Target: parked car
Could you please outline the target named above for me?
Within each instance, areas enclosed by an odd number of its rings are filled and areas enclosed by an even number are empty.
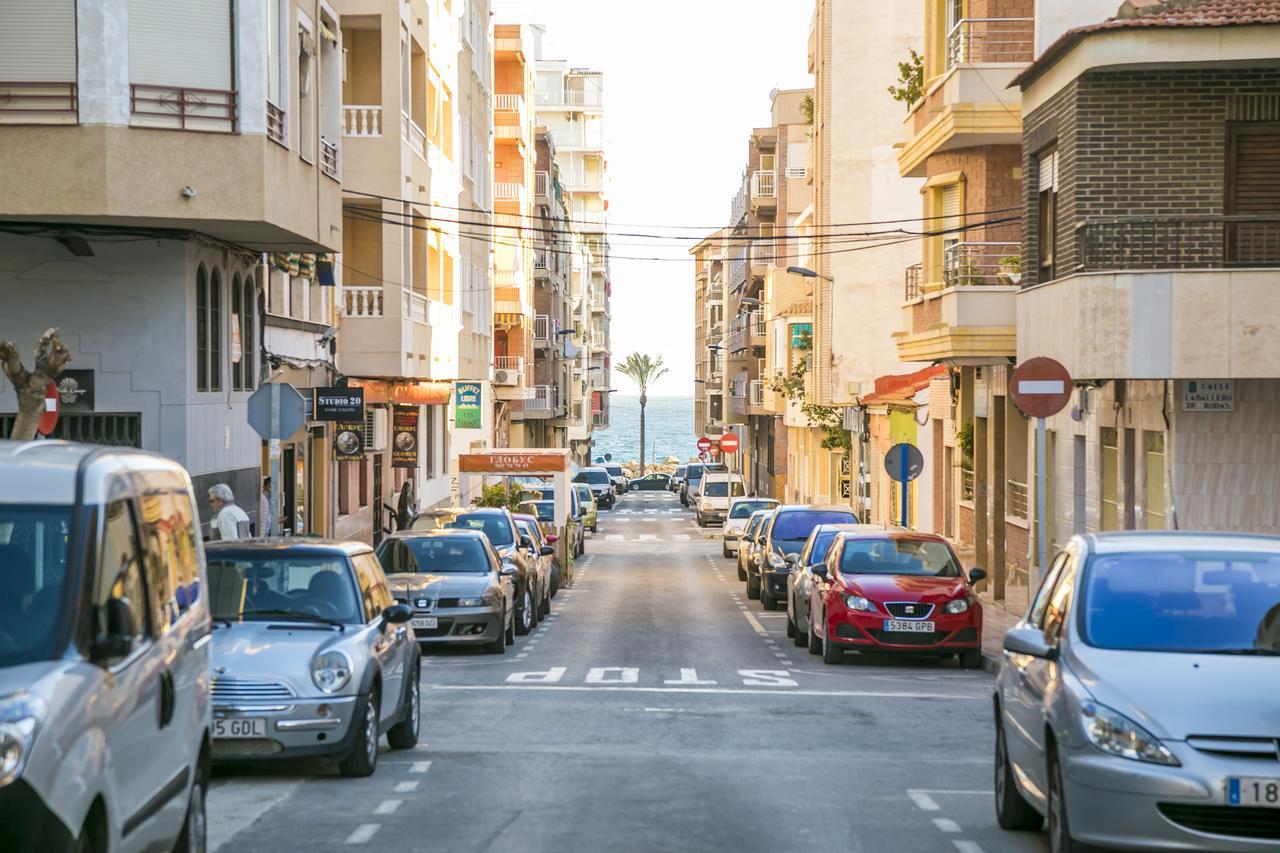
[[[569,500],[565,530],[558,529],[554,523],[554,491],[550,488],[539,491],[541,497],[524,500],[517,506],[517,512],[537,517],[544,534],[549,542],[554,543],[562,536],[568,539],[570,556],[577,557],[585,553],[585,533],[588,525],[595,526],[594,499],[586,503],[583,496],[590,497],[590,488],[578,484],[570,484],[567,494]]]
[[[767,498],[738,497],[731,500],[724,524],[722,535],[722,553],[725,558],[732,557],[738,552],[740,539],[752,514],[760,509],[771,509],[779,505],[779,501]]]
[[[674,492],[679,492],[686,475],[687,465],[678,465],[672,476],[668,488]]]
[[[1277,690],[1280,680],[1280,537],[1239,534],[1144,532],[1075,536],[1052,562],[1024,618],[1004,636],[1004,661],[996,680],[995,798],[998,821],[1005,829],[1038,829],[1044,816],[1053,850],[1075,851],[1085,844],[1167,850],[1259,851],[1276,848],[1280,835],[1280,767],[1277,763]]]
[[[418,531],[441,529],[447,528],[459,514],[468,511],[460,506],[450,508],[440,508],[421,511],[415,516],[408,529]]]
[[[839,533],[863,530],[870,531],[888,531],[885,527],[874,525],[850,524],[821,524],[814,528],[804,546],[793,563],[787,577],[787,619],[786,632],[796,646],[805,647],[808,643],[809,595],[817,579],[812,572],[815,567],[824,564],[830,547]]]
[[[758,559],[763,534],[768,521],[775,509],[757,510],[748,520],[748,524],[740,541],[737,564],[739,581],[747,581],[751,574],[759,569],[752,564]]]
[[[475,530],[485,534],[503,562],[516,566],[515,594],[516,633],[520,635],[529,634],[539,623],[537,602],[542,598],[532,541],[518,532],[511,511],[503,508],[474,508],[458,514],[448,527],[452,529]]]
[[[608,473],[614,486],[614,491],[618,496],[626,492],[629,486],[629,479],[620,465],[607,463],[602,466]]]
[[[212,645],[213,678],[210,685],[215,715],[213,746],[215,760],[251,761],[315,757],[335,758],[343,776],[369,776],[377,769],[380,737],[385,731],[392,749],[408,749],[417,744],[420,716],[418,683],[420,655],[412,627],[413,609],[395,601],[381,566],[368,544],[316,540],[270,539],[216,543],[208,545],[209,595],[216,629]]]
[[[526,514],[512,514],[520,534],[528,537],[532,542],[530,553],[536,556],[535,563],[539,576],[539,585],[542,591],[539,603],[539,620],[544,619],[550,612],[551,606],[550,602],[554,589],[558,589],[558,569],[555,564],[555,550],[545,537],[535,516]]]
[[[672,478],[669,474],[655,472],[646,475],[643,477],[631,479],[629,485],[630,491],[647,491],[670,490]]]
[[[819,507],[807,505],[779,505],[762,532],[762,542],[754,565],[755,573],[749,572],[747,580],[748,598],[759,598],[765,610],[772,610],[786,593],[787,579],[792,563],[787,561],[788,555],[799,555],[814,527],[823,524],[853,523],[857,521],[852,509],[846,506]]]
[[[23,443],[0,441],[0,724],[0,851],[205,849],[205,798],[210,772],[212,721],[206,682],[210,668],[210,618],[205,561],[190,479],[179,465],[152,454],[58,442]]]
[[[595,495],[590,486],[584,483],[575,483],[570,486],[574,490],[580,508],[579,513],[581,522],[584,530],[589,530],[594,534],[598,532],[598,506]]]
[[[945,539],[933,534],[894,530],[840,533],[829,548],[825,562],[811,569],[814,578],[809,597],[808,650],[813,654],[821,653],[825,664],[841,664],[845,651],[897,652],[912,654],[957,655],[965,669],[981,666],[982,606],[970,586],[986,577],[985,570],[973,568],[966,580],[958,558]]]
[[[746,490],[742,475],[726,473],[706,473],[703,478],[695,506],[696,519],[699,527],[704,527],[713,523],[723,523],[728,514],[729,504],[732,499],[745,496]]]
[[[690,463],[686,468],[685,476],[681,483],[680,492],[681,504],[686,507],[693,507],[696,503],[699,485],[704,473],[725,473],[729,469],[722,463]]]
[[[603,467],[585,467],[580,469],[573,479],[573,483],[584,483],[590,487],[599,508],[606,509],[612,508],[616,501],[612,480],[608,472]]]
[[[515,589],[516,567],[501,560],[487,538],[479,531],[444,529],[429,531],[404,531],[391,535],[378,546],[377,557],[387,576],[389,588],[396,600],[413,608],[412,626],[419,644],[482,645],[487,652],[501,654],[515,642]]]

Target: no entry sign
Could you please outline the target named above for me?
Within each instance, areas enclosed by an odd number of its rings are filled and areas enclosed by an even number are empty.
[[[50,380],[47,386],[44,398],[43,409],[37,425],[37,432],[44,437],[50,435],[56,427],[60,414],[60,398],[56,384]]]
[[[739,440],[735,433],[729,432],[722,435],[719,439],[719,444],[720,448],[723,453],[734,453],[740,448]]]
[[[712,444],[711,440],[708,437],[704,436],[697,439],[697,448],[702,453],[706,453],[711,448]]]
[[[1022,363],[1015,370],[1010,381],[1010,393],[1014,403],[1026,416],[1036,418],[1048,418],[1060,412],[1069,402],[1072,389],[1071,377],[1065,367],[1055,360],[1047,357],[1036,357]]]

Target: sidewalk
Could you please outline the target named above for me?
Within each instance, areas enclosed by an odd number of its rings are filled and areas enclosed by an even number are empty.
[[[1017,623],[1026,612],[1029,602],[1029,589],[1026,585],[1007,586],[1005,598],[998,602],[992,597],[990,580],[981,584],[979,594],[983,607],[984,624],[982,641],[984,657],[984,668],[994,672],[1002,658],[1003,640],[1005,633]],[[966,571],[972,566],[974,555],[973,549],[958,549],[957,553]]]

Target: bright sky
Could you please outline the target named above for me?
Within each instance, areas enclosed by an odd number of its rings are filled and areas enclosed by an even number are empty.
[[[705,226],[706,233],[725,223],[746,162],[748,134],[753,127],[770,125],[770,90],[813,85],[806,59],[808,31],[813,5],[802,0],[564,0],[496,0],[497,23],[528,23],[545,25],[544,59],[567,59],[570,65],[604,71],[611,231],[655,231],[660,226]],[[668,244],[692,245],[692,241],[652,241],[613,236],[612,353],[615,366],[634,350],[661,355],[671,370],[651,393],[681,396],[693,395],[693,266],[686,249]],[[614,370],[612,386],[627,394],[639,393],[632,382]],[[617,256],[682,258],[679,263],[626,260]],[[697,230],[683,230],[671,233],[702,236]]]

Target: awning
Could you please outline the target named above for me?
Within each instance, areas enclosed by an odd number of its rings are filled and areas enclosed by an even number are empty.
[[[523,326],[525,321],[525,316],[523,313],[503,312],[494,314],[494,326],[513,327]]]
[[[451,402],[453,390],[453,383],[446,381],[420,381],[416,380],[396,381],[373,379],[357,379],[351,378],[348,384],[365,389],[365,404],[394,403],[417,405],[445,405]]]

